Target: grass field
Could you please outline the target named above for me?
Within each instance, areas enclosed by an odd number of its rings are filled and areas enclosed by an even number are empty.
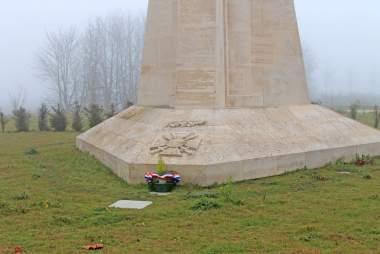
[[[374,127],[375,125],[375,116],[374,112],[368,111],[370,112],[359,112],[356,120],[371,127]],[[350,117],[350,113],[349,112],[345,112],[343,115],[347,116],[345,117]]]
[[[375,159],[375,164],[361,167],[336,163],[319,170],[304,170],[282,176],[204,189],[191,186],[180,187],[172,195],[165,197],[151,196],[144,186],[130,186],[116,177],[106,168],[91,157],[81,153],[74,146],[75,133],[14,133],[0,134],[0,253],[14,253],[14,246],[22,246],[26,253],[87,253],[80,247],[93,242],[103,242],[106,248],[98,253],[259,253],[287,253],[291,254],[320,253],[380,253],[380,159]],[[107,209],[108,205],[119,199],[129,199],[150,200],[154,202],[152,206],[140,211]],[[340,170],[351,174],[340,174]]]

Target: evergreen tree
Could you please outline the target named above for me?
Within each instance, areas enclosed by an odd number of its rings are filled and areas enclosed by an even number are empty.
[[[73,117],[72,122],[72,129],[78,132],[82,131],[83,127],[81,115],[81,107],[78,102],[75,102],[74,107]]]
[[[5,132],[5,128],[8,121],[8,120],[4,113],[2,112],[0,112],[0,121],[1,129],[3,133]]]
[[[21,106],[13,111],[13,115],[14,115],[16,131],[19,132],[28,132],[29,130],[30,120],[31,116],[24,107]]]
[[[115,105],[113,104],[111,104],[110,110],[111,111],[107,112],[106,117],[109,118],[113,117],[116,113]]]
[[[350,108],[350,114],[351,118],[355,120],[357,119],[357,115],[359,107],[359,104],[357,103],[355,103],[351,105]]]
[[[92,104],[91,106],[90,104],[90,108],[85,108],[87,119],[88,117],[89,124],[91,128],[97,125],[103,121],[103,108],[100,106],[96,104]]]
[[[66,130],[67,124],[67,120],[64,109],[62,107],[59,103],[57,106],[58,107],[52,107],[53,114],[52,112],[50,122],[52,128],[56,131],[62,132]]]
[[[375,105],[374,110],[375,118],[375,122],[374,126],[377,130],[379,127],[379,109],[377,105]]]
[[[49,111],[47,106],[45,105],[47,104],[42,104],[39,110],[38,119],[38,126],[40,131],[47,131],[49,130],[48,121],[48,115]]]

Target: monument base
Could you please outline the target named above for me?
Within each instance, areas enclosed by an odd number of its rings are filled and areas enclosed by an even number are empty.
[[[342,158],[352,160],[357,154],[380,155],[380,132],[317,105],[300,105],[258,109],[169,109],[138,107],[132,107],[77,137],[77,145],[79,149],[90,153],[110,168],[117,175],[132,184],[144,183],[144,173],[155,169],[159,156],[163,157],[170,170],[179,171],[185,184],[194,184],[205,186],[225,182],[229,179],[240,181],[278,175],[291,171],[304,168],[318,168]]]

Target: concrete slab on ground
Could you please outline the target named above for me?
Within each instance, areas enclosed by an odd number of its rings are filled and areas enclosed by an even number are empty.
[[[111,208],[128,209],[143,209],[147,207],[153,203],[150,201],[142,201],[124,200],[120,200],[109,206]]]

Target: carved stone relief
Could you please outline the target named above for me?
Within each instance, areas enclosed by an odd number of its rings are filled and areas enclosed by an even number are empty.
[[[207,121],[173,121],[175,122],[171,122],[165,127],[170,128],[188,128],[192,127],[203,126],[207,124]]]
[[[182,157],[185,155],[192,155],[198,150],[202,140],[197,134],[193,133],[170,133],[164,135],[156,140],[150,148],[150,153],[153,155],[158,154],[161,156],[178,157]]]

